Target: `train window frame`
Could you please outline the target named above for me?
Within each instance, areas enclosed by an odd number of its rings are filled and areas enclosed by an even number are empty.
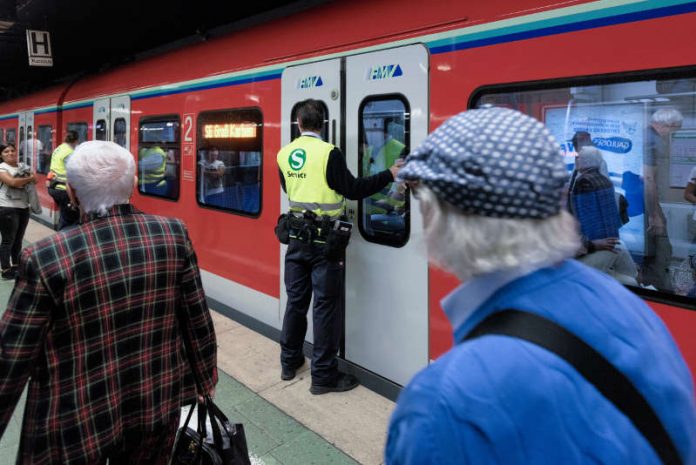
[[[94,136],[94,140],[103,141],[107,141],[108,139],[107,123],[106,119],[98,119],[95,123]]]
[[[290,140],[293,141],[302,134],[299,130],[299,125],[297,121],[297,112],[299,108],[305,101],[301,101],[294,104],[290,113]],[[335,144],[335,142],[329,142],[330,121],[331,121],[328,105],[322,100],[317,100],[316,101],[320,103],[325,116],[323,128],[322,127],[321,139],[325,142]],[[297,132],[297,136],[293,137],[293,132]]]
[[[483,96],[537,91],[544,90],[552,90],[575,87],[585,87],[595,85],[627,84],[644,81],[660,81],[684,79],[696,79],[696,66],[683,66],[683,67],[637,70],[622,72],[554,78],[526,81],[481,85],[472,91],[467,102],[467,110],[478,108]],[[672,293],[624,284],[627,289],[644,299],[649,301],[696,311],[696,303],[693,298]]]
[[[258,106],[249,106],[247,107],[240,107],[209,109],[199,112],[196,116],[196,148],[195,195],[196,201],[199,207],[228,214],[254,219],[258,219],[262,215],[264,204],[263,199],[264,173],[264,131],[265,125],[264,114],[262,108]],[[259,160],[259,182],[259,208],[257,212],[253,213],[242,210],[222,207],[205,203],[200,201],[200,165],[197,157],[206,144],[201,132],[202,125],[205,124],[207,116],[214,120],[214,115],[237,112],[256,112],[259,117],[258,130]]]
[[[364,199],[359,200],[357,208],[358,228],[363,239],[369,242],[395,248],[400,248],[405,246],[410,240],[411,227],[411,210],[412,204],[411,200],[410,189],[406,187],[405,194],[404,233],[404,237],[402,241],[397,241],[389,240],[385,237],[376,236],[367,232],[364,226],[363,219],[363,208]],[[373,94],[364,97],[359,106],[357,115],[358,119],[358,176],[363,178],[363,161],[364,127],[362,114],[366,105],[375,101],[398,100],[404,105],[405,115],[411,115],[411,107],[410,102],[404,94],[400,93],[389,93],[387,94]],[[409,116],[405,121],[404,133],[406,142],[405,147],[406,154],[410,153],[411,147],[411,117]]]
[[[138,121],[138,144],[136,152],[136,171],[140,178],[140,172],[137,166],[140,160],[140,153],[141,149],[157,145],[163,148],[178,150],[178,158],[176,170],[176,196],[166,196],[145,192],[141,188],[139,183],[137,190],[139,194],[151,198],[177,203],[181,196],[181,173],[182,169],[181,130],[181,118],[180,114],[170,113],[168,114],[143,116]],[[156,123],[159,122],[175,122],[177,125],[175,132],[175,143],[149,142],[143,142],[142,129],[142,125],[148,123]]]
[[[37,126],[37,139],[40,140],[43,146],[43,150],[48,154],[47,163],[41,163],[40,153],[37,155],[36,173],[47,174],[50,169],[50,157],[53,151],[53,126],[50,124],[43,124]],[[46,144],[41,138],[42,131],[46,131],[48,129],[50,136],[48,139],[49,145],[47,149]]]
[[[77,132],[78,136],[78,144],[89,140],[89,126],[87,122],[83,121],[74,121],[66,123],[66,131],[73,131]],[[84,139],[81,137],[84,136]]]

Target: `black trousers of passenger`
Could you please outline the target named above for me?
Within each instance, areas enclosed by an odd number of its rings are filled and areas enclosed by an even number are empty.
[[[28,223],[30,216],[29,208],[0,207],[0,234],[1,238],[0,247],[0,265],[3,270],[10,268],[13,265],[18,265],[19,261],[19,256],[22,249],[22,242]]]
[[[49,188],[48,191],[51,196],[59,207],[60,216],[58,230],[61,230],[68,226],[70,226],[78,223],[80,218],[80,214],[78,210],[69,207],[70,200],[66,190]]]
[[[342,331],[340,304],[343,285],[343,262],[328,261],[324,256],[323,244],[304,243],[295,239],[290,239],[285,259],[285,284],[288,297],[280,340],[281,350],[281,364],[286,367],[295,367],[303,360],[303,346],[307,328],[307,314],[313,292],[313,322],[314,340],[311,369],[312,383],[316,385],[329,385],[334,382],[338,373],[337,358]]]

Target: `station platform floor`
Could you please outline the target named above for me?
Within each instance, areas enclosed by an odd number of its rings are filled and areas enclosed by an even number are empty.
[[[316,396],[310,394],[309,359],[299,371],[297,377],[290,382],[280,381],[279,347],[277,343],[211,310],[218,342],[218,356],[219,380],[215,401],[232,421],[244,423],[252,465],[305,465],[382,464],[388,419],[394,407],[393,402],[361,386],[346,393],[332,393]],[[12,420],[0,441],[0,465],[11,465],[15,463],[24,403],[24,395],[15,410]],[[32,220],[25,236],[25,243],[31,243],[54,232],[50,229]],[[0,315],[4,310],[13,286],[13,281],[0,281]]]

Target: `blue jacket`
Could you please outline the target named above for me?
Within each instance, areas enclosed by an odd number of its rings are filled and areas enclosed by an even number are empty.
[[[386,457],[387,465],[464,464],[606,464],[657,465],[661,462],[649,444],[622,413],[563,360],[533,344],[509,337],[488,335],[456,346],[417,375],[401,394],[389,426]],[[687,465],[696,465],[696,410],[691,375],[672,338],[659,318],[637,297],[611,278],[574,261],[566,261],[557,266],[544,268],[510,282],[497,291],[455,330],[455,340],[459,340],[491,313],[508,308],[523,310],[551,319],[581,338],[601,353],[630,379],[660,417]]]

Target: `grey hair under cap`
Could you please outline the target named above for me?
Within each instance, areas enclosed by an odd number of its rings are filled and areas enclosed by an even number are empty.
[[[437,197],[457,207],[467,214],[501,218],[527,218],[542,219],[558,214],[561,208],[562,194],[568,175],[557,143],[543,124],[533,118],[513,110],[502,108],[489,108],[463,112],[449,119],[430,135],[407,159],[406,165],[399,173],[398,180],[421,181],[434,192]]]

